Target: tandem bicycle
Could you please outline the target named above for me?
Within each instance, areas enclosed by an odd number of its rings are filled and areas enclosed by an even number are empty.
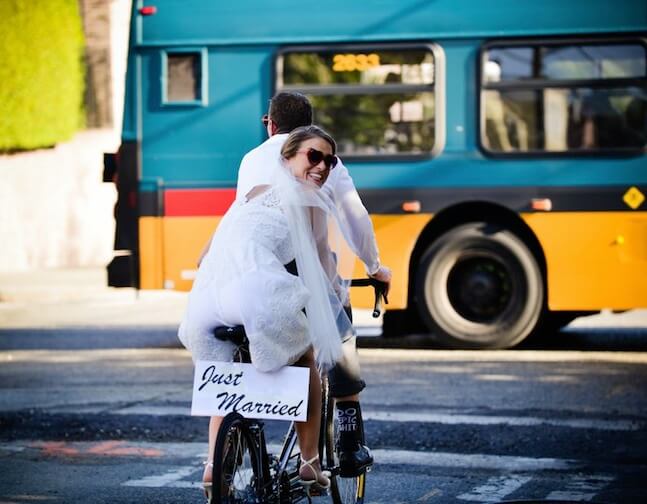
[[[323,494],[300,484],[299,475],[300,458],[294,421],[290,422],[279,452],[275,454],[269,453],[265,437],[263,420],[244,418],[239,412],[230,412],[224,418],[217,436],[213,457],[212,492],[212,504],[288,504],[302,501],[311,502],[311,497]],[[334,400],[329,392],[327,376],[322,374],[322,409],[319,445],[319,458],[322,464],[322,470],[329,471],[331,483],[329,492],[334,504],[363,504],[366,482],[366,470],[354,477],[341,477],[337,452],[338,430]],[[216,338],[233,342],[236,346],[234,358],[236,362],[250,363],[248,340],[243,326],[217,328],[214,333]],[[352,280],[351,286],[370,286],[374,288],[375,298],[373,317],[378,317],[382,310],[382,300],[386,301],[386,284],[373,278]]]

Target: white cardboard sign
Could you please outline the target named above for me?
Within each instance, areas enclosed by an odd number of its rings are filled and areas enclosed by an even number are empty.
[[[224,416],[228,413],[235,411],[248,418],[276,419],[294,421],[306,421],[307,417],[309,374],[309,368],[287,366],[275,372],[265,373],[256,370],[253,365],[233,362],[196,361],[195,368],[191,414],[195,416]]]

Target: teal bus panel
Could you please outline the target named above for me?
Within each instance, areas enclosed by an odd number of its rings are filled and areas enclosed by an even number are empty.
[[[180,104],[170,107],[162,103],[160,79],[162,74],[162,50],[148,49],[142,52],[142,99],[141,108],[143,157],[142,162],[142,179],[161,178],[168,186],[235,186],[238,165],[244,153],[260,143],[264,130],[259,119],[266,111],[271,90],[268,77],[271,73],[271,52],[264,48],[228,48],[208,48],[208,60],[204,66],[208,74],[208,97],[204,106]]]
[[[587,34],[607,32],[611,26],[617,31],[643,31],[647,22],[647,3],[642,0],[626,0],[613,2],[606,0],[523,0],[513,1],[491,0],[400,0],[360,1],[334,0],[311,2],[299,0],[282,0],[273,2],[253,0],[240,0],[224,3],[220,1],[206,0],[191,2],[184,0],[159,0],[151,2],[157,7],[157,14],[142,19],[138,42],[143,45],[167,45],[206,42],[212,44],[255,43],[309,43],[388,40],[416,40],[434,38],[456,38],[511,36],[574,34]]]

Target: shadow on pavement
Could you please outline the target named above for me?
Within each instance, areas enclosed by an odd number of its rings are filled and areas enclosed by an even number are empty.
[[[612,351],[635,352],[647,351],[647,328],[606,328],[566,328],[558,332],[546,333],[529,339],[514,347],[515,350],[570,350],[587,352],[588,351]],[[363,348],[431,349],[446,349],[433,341],[432,337],[428,334],[412,334],[403,336],[391,337],[387,336],[373,337],[358,337],[358,347]]]
[[[133,348],[182,348],[177,336],[177,326],[136,326],[132,327],[112,327],[106,328],[88,327],[20,329],[0,329],[0,350],[64,349],[69,350]]]
[[[68,350],[138,348],[182,348],[177,336],[177,326],[139,326],[47,328],[26,328],[0,329],[0,350],[64,349]],[[567,328],[561,331],[530,338],[513,349],[517,350],[551,350],[640,352],[647,351],[647,328]],[[446,349],[433,341],[429,334],[411,334],[397,337],[381,336],[357,337],[359,348],[408,349]]]

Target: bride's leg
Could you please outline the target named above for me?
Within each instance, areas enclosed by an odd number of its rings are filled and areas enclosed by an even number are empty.
[[[223,417],[217,416],[212,416],[209,423],[208,444],[208,450],[207,459],[203,475],[203,482],[207,483],[212,481],[212,468],[213,458],[217,436]]]
[[[312,348],[304,354],[296,364],[304,367],[308,367],[310,371],[309,396],[307,418],[307,422],[296,422],[296,430],[300,448],[302,461],[308,461],[318,456],[318,445],[320,429],[321,415],[321,385],[319,372],[316,365]],[[321,475],[321,470],[320,461],[315,460],[310,467],[306,464],[302,465],[300,472],[303,479],[309,480],[316,479],[325,486],[327,482]]]

